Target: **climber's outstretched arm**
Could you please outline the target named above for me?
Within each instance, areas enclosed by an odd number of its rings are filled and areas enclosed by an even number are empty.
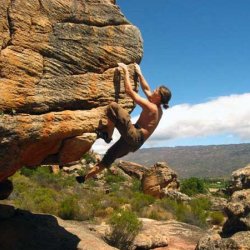
[[[150,106],[150,102],[146,99],[141,97],[138,93],[133,90],[129,77],[129,72],[127,67],[128,66],[122,63],[118,63],[119,67],[122,68],[123,72],[124,72],[124,76],[125,92],[134,100],[136,104],[140,105],[142,108],[146,108],[146,107]]]
[[[152,95],[152,93],[149,85],[145,79],[142,73],[139,65],[135,63],[135,70],[138,75],[141,86],[143,91],[147,97],[147,98]]]

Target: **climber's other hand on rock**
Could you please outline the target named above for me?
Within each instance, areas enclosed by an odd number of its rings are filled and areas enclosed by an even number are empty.
[[[118,65],[123,71],[127,71],[128,69],[126,64],[122,63],[118,63]]]
[[[134,64],[135,68],[135,72],[139,75],[143,74],[141,72],[140,66],[136,63]]]

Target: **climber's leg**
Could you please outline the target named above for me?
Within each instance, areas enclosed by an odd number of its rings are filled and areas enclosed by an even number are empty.
[[[113,122],[111,120],[107,119],[107,124],[104,125],[106,126],[100,125],[99,124],[99,128],[96,130],[97,138],[97,139],[101,138],[102,139],[107,143],[110,143],[112,140],[112,136],[114,131],[114,127],[115,127]]]
[[[113,162],[117,159],[120,158],[125,155],[129,153],[131,150],[130,146],[127,144],[123,137],[120,137],[120,138],[114,145],[110,147],[103,157],[100,163],[106,167],[106,168],[110,167]]]
[[[88,179],[93,177],[100,172],[106,167],[100,162],[94,166],[86,175],[81,176],[77,176],[76,178],[77,182],[82,183],[83,183]]]
[[[131,122],[131,118],[128,112],[124,109],[118,104],[115,102],[113,102],[108,106],[107,111],[107,116],[110,122],[112,122],[114,125],[118,130],[122,137],[126,137],[131,127],[134,127],[132,123]]]
[[[133,129],[133,125],[130,120],[130,116],[126,110],[124,109],[118,104],[115,102],[113,102],[108,105],[106,112],[107,118],[107,124],[103,125],[101,120],[101,124],[99,124],[99,128],[96,132],[97,134],[97,138],[101,138],[106,141],[105,142],[109,143],[112,139],[112,136],[115,126],[123,137],[124,136],[127,135],[131,128]]]
[[[109,119],[114,125],[116,127],[123,138],[129,145],[133,146],[135,150],[139,148],[143,143],[144,139],[142,131],[139,127],[132,124],[130,115],[129,114],[126,110],[116,103],[112,102],[108,107],[107,111],[107,115]]]
[[[111,146],[105,154],[102,160],[98,163],[84,176],[80,176],[76,177],[76,179],[79,183],[83,183],[86,180],[92,177],[100,172],[105,168],[107,168],[111,166],[111,165],[116,159],[121,157],[127,154],[131,151],[131,148],[122,137],[112,146]]]
[[[114,131],[115,125],[108,117],[107,124],[107,128],[108,138],[112,138],[113,133]]]

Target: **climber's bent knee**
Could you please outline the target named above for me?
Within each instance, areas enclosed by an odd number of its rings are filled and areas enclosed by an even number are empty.
[[[119,106],[119,104],[115,102],[111,102],[108,106],[108,108],[112,108],[117,109]]]

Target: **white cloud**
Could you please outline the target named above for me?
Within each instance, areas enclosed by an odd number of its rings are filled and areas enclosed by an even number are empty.
[[[193,105],[187,104],[183,104],[174,106],[165,111],[164,111],[162,119],[158,127],[145,144],[148,147],[155,147],[163,144],[169,140],[177,140],[187,138],[193,138],[213,136],[224,134],[239,138],[239,140],[244,141],[250,140],[250,93],[226,96],[219,97],[207,102]],[[111,144],[106,144],[99,140],[94,144],[94,149],[98,152],[104,152],[109,148]],[[114,142],[119,136],[117,130],[114,136]],[[138,117],[133,117],[134,122]]]
[[[174,106],[164,113],[162,120],[160,124],[150,139],[155,141],[171,139],[206,136],[224,134],[232,134],[239,137],[243,140],[250,140],[250,93],[239,95],[234,95],[219,97],[208,102],[194,105],[184,104]]]

